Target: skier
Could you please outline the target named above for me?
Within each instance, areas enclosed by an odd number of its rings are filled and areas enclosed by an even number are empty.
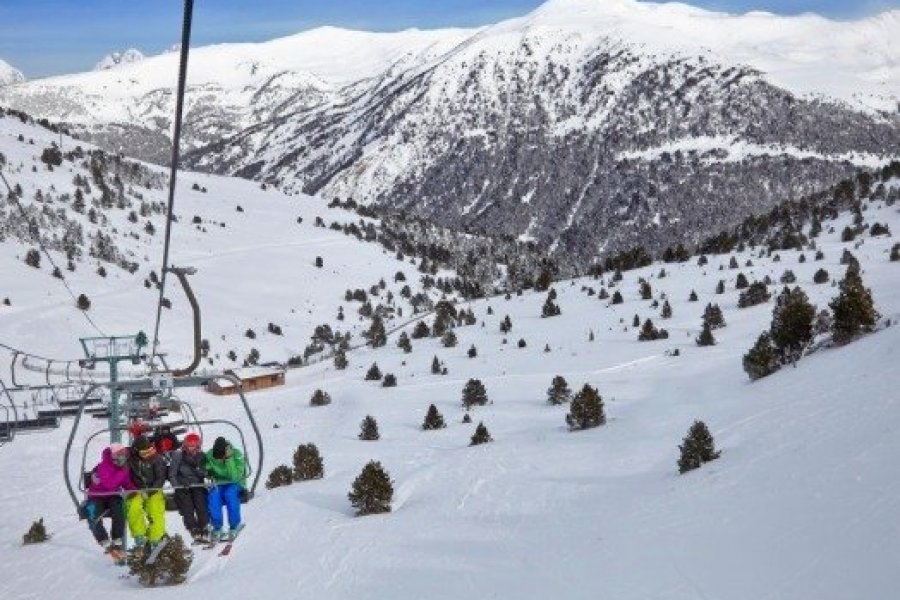
[[[209,516],[213,530],[211,537],[213,542],[223,539],[223,505],[227,508],[229,527],[228,539],[233,539],[243,526],[241,519],[241,498],[246,488],[245,463],[242,452],[235,448],[224,437],[217,437],[211,450],[204,455],[204,463],[208,474],[215,484],[210,490],[208,496],[208,504]]]
[[[178,449],[180,444],[174,433],[172,433],[170,425],[160,425],[156,430],[151,438],[151,442],[156,446],[158,452],[166,456],[171,452]]]
[[[130,462],[131,476],[137,491],[130,495],[126,503],[126,511],[129,528],[137,546],[142,547],[149,541],[151,553],[166,534],[165,515],[165,500],[162,489],[167,477],[167,470],[162,458],[158,455],[155,446],[144,436],[137,438],[133,443]]]
[[[125,512],[121,493],[135,489],[128,463],[129,449],[121,444],[115,442],[103,450],[100,463],[92,470],[91,481],[88,491],[88,499],[84,506],[84,512],[94,538],[114,560],[119,561],[124,559],[123,539],[125,527]],[[102,521],[103,516],[111,517],[111,526],[112,542]]]
[[[205,484],[207,474],[204,464],[204,456],[201,449],[201,437],[195,433],[187,433],[181,445],[181,449],[173,451],[170,455],[170,463],[168,472],[169,480],[175,488],[174,498],[185,527],[190,533],[194,541],[198,543],[208,542],[208,530],[209,521],[207,504],[208,498],[208,491]]]

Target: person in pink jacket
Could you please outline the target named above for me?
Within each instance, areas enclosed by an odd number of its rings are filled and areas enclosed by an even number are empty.
[[[123,541],[125,526],[125,517],[123,492],[136,489],[132,479],[128,462],[129,456],[129,448],[119,443],[114,443],[102,451],[101,461],[91,472],[91,483],[88,489],[88,499],[84,507],[84,511],[93,536],[100,545],[117,560],[124,555]],[[103,523],[103,517],[109,517],[112,522],[111,527],[112,541]]]

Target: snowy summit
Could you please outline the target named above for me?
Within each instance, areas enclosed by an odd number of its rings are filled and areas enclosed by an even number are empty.
[[[0,58],[0,87],[14,84],[24,82],[25,78],[21,71],[16,69]]]
[[[131,48],[122,52],[114,52],[106,56],[102,59],[94,66],[93,71],[102,71],[112,69],[124,65],[129,65],[143,61],[145,57],[138,49]]]

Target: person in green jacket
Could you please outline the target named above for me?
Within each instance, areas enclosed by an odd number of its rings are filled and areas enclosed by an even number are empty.
[[[209,491],[207,502],[210,521],[213,529],[212,536],[213,541],[225,538],[234,538],[243,526],[241,519],[241,506],[240,499],[242,490],[246,489],[245,461],[242,452],[221,436],[215,440],[211,450],[204,455],[204,465],[208,474],[214,484]],[[223,536],[223,509],[228,511],[229,533]]]

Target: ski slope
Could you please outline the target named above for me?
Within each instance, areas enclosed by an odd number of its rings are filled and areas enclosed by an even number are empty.
[[[529,293],[470,302],[479,324],[458,328],[459,345],[446,349],[435,339],[413,340],[413,353],[403,354],[393,335],[385,348],[353,350],[347,371],[336,371],[330,361],[287,372],[287,385],[248,396],[267,445],[262,479],[278,464],[289,464],[297,444],[314,442],[325,460],[325,478],[270,491],[261,487],[243,513],[248,525],[228,559],[197,550],[187,585],[146,591],[103,557],[64,492],[61,459],[70,421],[50,433],[22,434],[0,450],[0,598],[248,598],[541,598],[819,600],[892,597],[898,580],[900,485],[893,483],[900,453],[898,384],[900,329],[893,325],[843,348],[818,352],[766,379],[751,384],[741,369],[741,357],[771,320],[772,303],[738,310],[734,278],[742,271],[751,281],[792,269],[814,304],[823,309],[837,288],[811,284],[814,271],[823,266],[834,280],[842,277],[840,231],[851,219],[844,214],[816,240],[826,259],[799,263],[797,251],[781,251],[779,263],[750,251],[735,254],[742,268],[728,270],[728,256],[712,256],[705,268],[689,263],[653,266],[625,273],[622,305],[610,306],[583,291],[602,284],[589,278],[555,283],[562,316],[542,320],[539,315],[546,294]],[[172,263],[199,267],[195,282],[218,369],[236,365],[222,356],[226,349],[258,347],[263,357],[283,359],[302,350],[314,325],[326,322],[358,333],[365,325],[342,296],[345,288],[368,287],[383,277],[399,299],[393,272],[404,269],[410,284],[418,279],[415,267],[372,245],[313,225],[314,218],[356,220],[350,213],[327,209],[320,199],[286,196],[244,181],[182,173]],[[14,306],[0,308],[2,341],[45,354],[73,355],[77,336],[91,333],[59,282],[21,261],[27,246],[7,239],[0,248],[0,277]],[[106,279],[81,263],[70,281],[95,301],[90,312],[114,333],[151,327],[156,292],[141,285],[150,268],[158,268],[161,234],[128,242],[126,213],[111,212],[111,225],[121,228],[123,244],[147,257],[134,276],[113,267]],[[895,238],[865,236],[856,254],[881,314],[895,322],[900,315],[900,266],[887,260]],[[570,434],[564,426],[565,406],[547,406],[544,393],[554,375],[564,375],[574,392],[589,382],[605,400],[608,424],[600,428]],[[393,513],[356,519],[346,495],[354,478],[370,459],[380,460],[393,477]],[[32,172],[29,165],[43,145],[17,142],[18,126],[5,119],[0,145],[30,199],[35,187],[68,186],[78,166]],[[687,475],[676,474],[677,446],[695,418],[708,423],[723,457]],[[164,313],[162,345],[183,361],[190,328],[185,304],[173,291],[173,309]],[[242,418],[236,400],[193,391],[181,395],[196,404],[199,418]],[[694,343],[706,303],[720,304],[728,327],[716,331],[717,346],[699,349]],[[462,425],[461,389],[471,376],[483,380],[492,403],[473,410],[473,424]],[[638,276],[668,297],[675,315],[667,322],[638,295]],[[639,343],[631,321],[635,313],[670,331],[669,340]],[[898,208],[868,203],[865,219],[900,231]],[[22,547],[21,536],[36,518],[43,517],[53,538],[46,544]],[[425,432],[419,428],[429,403],[435,403],[449,424],[445,430]],[[374,361],[399,380],[392,390],[362,379]],[[359,423],[367,413],[379,421],[381,440],[358,441]],[[486,446],[467,446],[477,422],[483,421],[496,441]],[[312,409],[308,400],[317,387],[331,394],[332,405]],[[445,377],[429,373],[434,355],[448,365]],[[498,324],[508,313],[514,324],[505,344]],[[268,320],[285,326],[284,337],[264,333]],[[178,516],[168,513],[169,532],[184,533]],[[100,444],[89,446],[87,464],[99,459]],[[192,215],[201,214],[206,234],[191,224]],[[726,294],[713,294],[718,279],[726,279]],[[242,336],[249,325],[260,335],[253,341]],[[224,432],[207,428],[207,444]],[[81,440],[99,423],[89,418]],[[325,268],[314,268],[314,256],[324,256]],[[466,350],[474,343],[479,356],[467,359]],[[189,189],[195,181],[209,190],[206,194]],[[341,304],[349,319],[334,320]],[[694,289],[700,302],[686,301]]]

